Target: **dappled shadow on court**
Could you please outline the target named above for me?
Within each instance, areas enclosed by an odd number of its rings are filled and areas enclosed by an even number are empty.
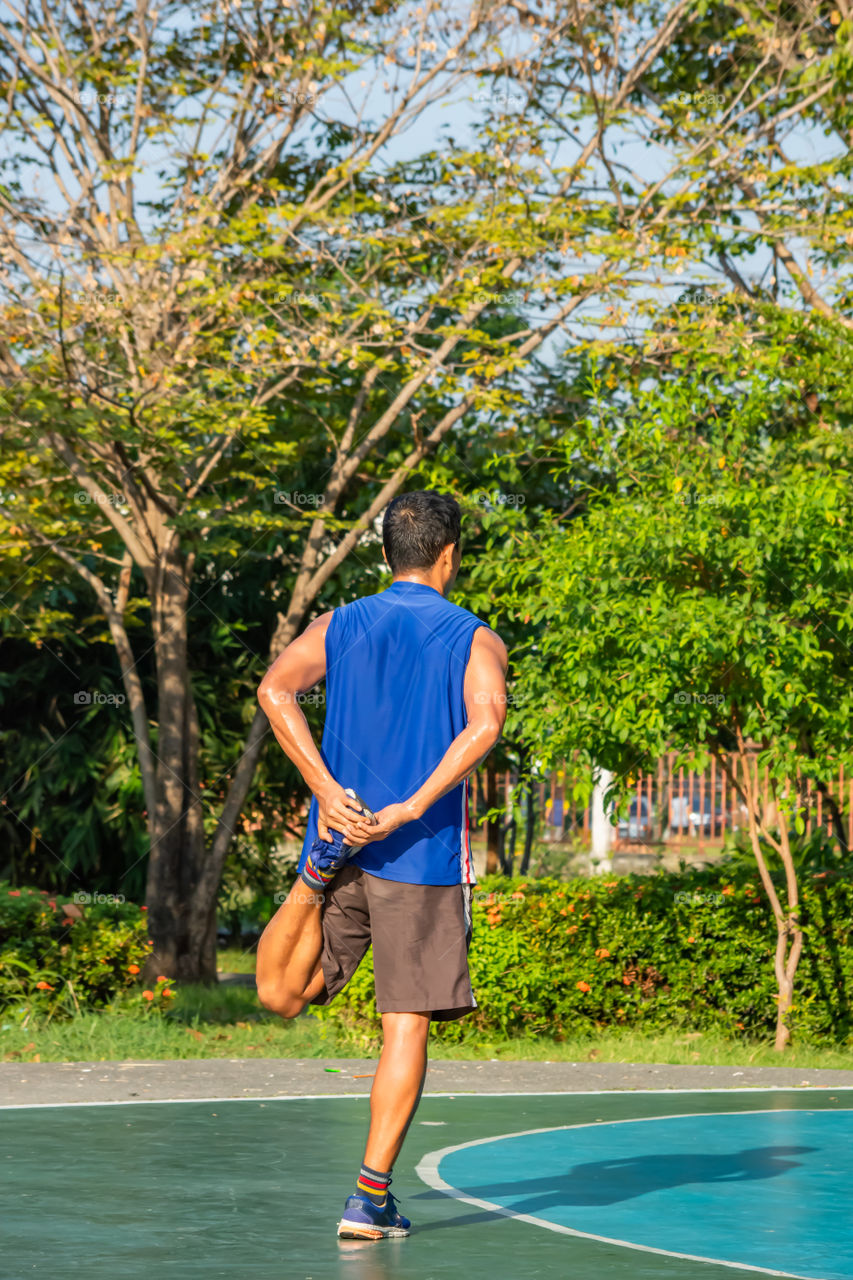
[[[818,1150],[809,1146],[767,1146],[726,1153],[652,1154],[627,1158],[587,1162],[571,1166],[563,1173],[522,1180],[467,1183],[457,1189],[465,1195],[499,1204],[514,1214],[547,1215],[548,1210],[564,1206],[599,1207],[635,1199],[650,1193],[685,1185],[741,1182],[778,1177],[802,1163],[789,1157]],[[432,1224],[421,1229],[434,1229],[441,1226],[459,1225],[460,1218]],[[434,1198],[444,1193],[434,1191],[410,1198],[416,1200]],[[489,1214],[468,1215],[466,1222],[483,1221]]]

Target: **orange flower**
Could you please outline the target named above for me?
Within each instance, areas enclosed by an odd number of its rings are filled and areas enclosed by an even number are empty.
[[[158,983],[162,981],[163,982],[169,981],[168,980],[165,975],[159,975],[156,980]]]
[[[589,918],[590,914],[588,912],[582,915],[582,919],[586,919]]]
[[[132,974],[136,974],[140,972],[140,967],[135,964],[131,964],[128,968],[128,972]]]
[[[563,909],[560,909],[559,913],[561,916],[565,916],[567,914],[567,910],[565,908],[561,908]]]
[[[695,942],[695,938],[693,936],[689,936],[687,940],[688,943],[693,943]]]
[[[154,993],[149,990],[145,990],[142,994],[145,999],[149,1001],[154,1000]]]
[[[585,993],[590,991],[591,989],[590,985],[584,981],[581,981],[576,984],[577,989]]]
[[[167,988],[163,990],[162,995],[167,998],[172,998],[175,994],[173,990]]]
[[[575,906],[574,904],[570,904],[566,909],[570,912],[574,912],[575,910]]]
[[[521,899],[523,900],[525,896],[523,892],[519,891],[515,891],[510,895],[514,899]]]
[[[573,926],[568,926],[566,930],[567,934],[575,934],[578,930],[578,925],[571,925]]]
[[[734,885],[725,885],[721,891],[723,895],[734,895]]]
[[[41,980],[36,985],[37,989],[42,990],[52,990],[55,988],[45,981]]]
[[[744,1029],[744,1024],[740,1022],[739,1022],[735,1024],[738,1029]]]
[[[73,918],[67,916],[63,918],[61,924],[68,926],[73,925],[75,922]]]
[[[604,948],[600,948],[596,950],[595,954],[598,959],[601,959],[609,957],[611,953],[608,949]]]

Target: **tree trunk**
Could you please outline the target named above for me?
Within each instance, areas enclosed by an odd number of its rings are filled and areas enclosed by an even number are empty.
[[[149,856],[146,898],[150,934],[155,947],[143,970],[143,978],[151,983],[159,973],[177,980],[211,982],[216,981],[216,951],[215,890],[212,895],[198,883],[206,856],[198,774],[198,725],[187,659],[187,605],[189,590],[186,567],[174,550],[161,562],[152,594],[152,612],[158,697],[157,767],[154,836]]]
[[[532,853],[535,828],[535,789],[532,779],[526,786],[525,838],[524,849],[520,869],[521,875],[528,875]]]
[[[502,868],[501,862],[502,826],[500,817],[487,816],[485,824],[486,828],[486,874],[498,873]],[[487,814],[496,808],[498,803],[498,793],[497,770],[493,764],[487,762],[486,769],[486,806]]]

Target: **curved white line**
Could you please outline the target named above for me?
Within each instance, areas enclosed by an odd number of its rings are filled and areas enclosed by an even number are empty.
[[[461,1150],[502,1140],[507,1138],[593,1127],[599,1128],[617,1124],[635,1124],[666,1119],[710,1117],[715,1118],[721,1115],[780,1114],[776,1108],[750,1111],[697,1113],[647,1117],[603,1122],[586,1122],[579,1124],[547,1127],[503,1134],[446,1147],[427,1154],[416,1167],[415,1172],[428,1186],[450,1197],[501,1216],[525,1222],[556,1232],[623,1247],[692,1261],[710,1263],[735,1269],[747,1270],[794,1280],[819,1280],[819,1277],[790,1273],[738,1262],[677,1252],[586,1232],[561,1225],[533,1215],[520,1213],[501,1205],[467,1195],[445,1181],[437,1171],[444,1156]]]

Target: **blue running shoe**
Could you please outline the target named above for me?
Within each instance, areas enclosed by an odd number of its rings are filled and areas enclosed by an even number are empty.
[[[385,1202],[381,1208],[376,1205],[367,1197],[352,1195],[347,1199],[343,1216],[338,1225],[337,1234],[339,1238],[350,1239],[375,1240],[392,1237],[404,1237],[410,1233],[411,1222],[398,1211],[396,1201],[393,1195],[387,1190]]]
[[[330,833],[333,838],[331,843],[316,837],[312,843],[300,878],[313,890],[322,892],[341,868],[361,846],[353,846],[346,844],[342,833],[330,828]],[[361,807],[361,813],[375,822],[375,815],[353,789],[345,788],[346,794]]]

